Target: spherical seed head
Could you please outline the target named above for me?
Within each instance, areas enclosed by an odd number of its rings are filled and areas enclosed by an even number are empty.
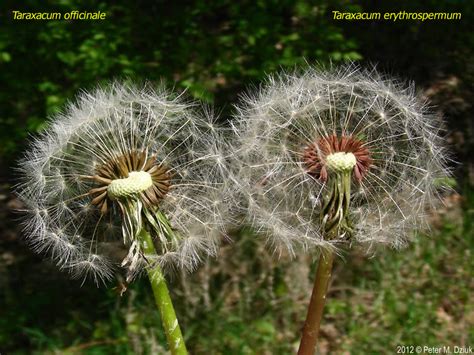
[[[413,230],[427,225],[427,209],[438,200],[439,191],[434,181],[450,176],[447,166],[448,156],[443,135],[443,122],[429,111],[424,103],[415,96],[413,87],[381,75],[374,70],[364,70],[352,64],[323,70],[310,68],[302,72],[284,73],[270,77],[258,92],[248,93],[243,102],[238,105],[234,129],[236,137],[233,149],[236,187],[243,211],[248,213],[247,221],[259,231],[276,250],[294,255],[299,249],[335,249],[344,244],[357,242],[401,247],[414,237]],[[331,240],[325,240],[320,218],[324,200],[331,187],[330,180],[340,169],[352,167],[349,217],[353,230],[349,241],[345,236]]]
[[[111,86],[80,94],[75,102],[69,104],[63,113],[52,118],[50,125],[32,144],[20,165],[22,177],[17,191],[25,206],[24,231],[36,252],[49,252],[60,267],[69,271],[75,276],[90,276],[97,281],[108,279],[118,271],[125,271],[129,280],[146,268],[158,264],[167,272],[181,269],[191,271],[208,255],[215,254],[218,242],[222,235],[227,205],[225,199],[227,186],[224,182],[225,169],[223,154],[218,147],[222,139],[222,131],[210,113],[197,110],[196,105],[182,100],[181,95],[175,95],[162,88],[155,90],[148,86],[138,87],[114,82]],[[143,255],[136,237],[142,225],[152,236],[158,256]]]
[[[132,171],[127,178],[113,180],[108,187],[107,190],[108,195],[113,199],[122,198],[130,198],[135,196],[143,192],[152,187],[153,183],[151,176],[148,172],[142,171]]]
[[[356,159],[355,155],[351,153],[342,152],[338,152],[328,155],[326,158],[326,164],[328,169],[332,170],[336,172],[349,172],[353,169],[356,164]]]

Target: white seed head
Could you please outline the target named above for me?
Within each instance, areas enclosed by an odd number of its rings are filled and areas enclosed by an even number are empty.
[[[383,244],[400,248],[414,236],[413,230],[427,225],[427,209],[439,199],[435,181],[449,176],[442,120],[430,112],[426,105],[415,96],[414,87],[386,77],[373,70],[365,70],[350,64],[326,69],[310,68],[303,72],[284,73],[270,77],[258,92],[249,92],[238,106],[234,125],[235,143],[231,149],[234,160],[232,164],[236,195],[235,200],[240,201],[241,213],[247,215],[247,222],[267,238],[268,243],[280,252],[285,251],[294,256],[298,249],[335,249],[346,243],[360,242]],[[339,238],[328,240],[323,235],[320,217],[323,199],[329,187],[328,181],[337,171],[352,168],[350,215],[354,231],[351,239]]]
[[[180,95],[174,95],[161,88],[154,90],[148,85],[140,87],[119,83],[114,83],[107,87],[81,93],[75,102],[71,102],[64,111],[51,119],[49,127],[34,141],[20,164],[21,181],[16,191],[25,205],[24,232],[36,251],[49,252],[61,268],[71,271],[74,276],[90,276],[97,281],[110,278],[116,271],[125,269],[129,279],[156,263],[169,271],[179,269],[192,270],[207,256],[215,253],[222,233],[224,217],[228,204],[225,197],[229,185],[224,178],[226,169],[221,148],[222,130],[209,112],[198,110],[193,103],[183,101]],[[150,231],[158,253],[157,257],[144,257],[135,238],[142,224]],[[169,221],[169,232],[165,238],[160,213]],[[216,207],[215,200],[223,201]]]

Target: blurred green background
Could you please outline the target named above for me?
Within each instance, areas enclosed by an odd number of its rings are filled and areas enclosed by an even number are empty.
[[[377,64],[378,69],[403,79],[415,80],[419,90],[447,120],[448,138],[455,158],[456,192],[445,198],[445,206],[431,213],[433,228],[429,236],[421,235],[418,241],[403,251],[379,250],[370,259],[356,250],[347,253],[336,265],[322,329],[320,354],[395,354],[397,345],[474,346],[473,258],[474,176],[473,160],[474,44],[474,2],[469,0],[351,1],[172,1],[1,1],[0,10],[0,354],[162,354],[165,341],[146,280],[139,280],[120,298],[117,285],[98,289],[90,282],[72,281],[47,261],[31,252],[21,239],[13,210],[22,206],[10,192],[15,180],[13,165],[24,149],[26,137],[44,129],[47,118],[78,92],[116,77],[165,83],[213,105],[225,122],[232,114],[232,106],[244,89],[257,86],[267,73],[311,64],[349,61]],[[212,260],[191,276],[178,275],[170,281],[180,320],[191,354],[290,354],[296,351],[315,268],[311,256],[300,255],[295,261],[275,260],[251,232],[243,229],[232,244],[224,245],[217,260]],[[333,21],[331,11],[421,11],[462,13],[462,21],[401,22]],[[105,21],[12,21],[12,10],[28,12],[86,10],[107,12]]]

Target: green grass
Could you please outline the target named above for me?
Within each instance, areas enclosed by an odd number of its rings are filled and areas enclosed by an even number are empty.
[[[336,263],[321,332],[320,353],[347,354],[395,354],[397,345],[460,346],[474,343],[474,305],[470,297],[473,291],[472,273],[474,269],[472,226],[474,204],[473,193],[466,193],[462,202],[456,196],[448,199],[448,205],[433,217],[434,228],[429,238],[422,235],[406,249],[399,251],[383,250],[370,257],[353,252]],[[209,263],[198,272],[185,278],[178,277],[171,281],[177,310],[190,351],[194,354],[291,354],[296,350],[308,300],[315,266],[305,255],[294,261],[284,260],[276,261],[250,233],[244,231],[235,243],[224,247],[220,258]],[[69,280],[44,261],[24,259],[12,264],[8,273],[0,320],[0,352],[10,354],[148,354],[165,353],[160,344],[166,343],[146,278],[139,280],[121,297],[112,289],[97,288],[87,283],[81,289],[79,282]]]

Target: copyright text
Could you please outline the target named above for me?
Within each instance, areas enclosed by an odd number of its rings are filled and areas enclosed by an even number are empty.
[[[425,345],[423,346],[419,345],[417,346],[411,345],[405,346],[399,345],[401,346],[397,346],[396,353],[399,354],[473,354],[474,350],[472,346],[429,346]]]

